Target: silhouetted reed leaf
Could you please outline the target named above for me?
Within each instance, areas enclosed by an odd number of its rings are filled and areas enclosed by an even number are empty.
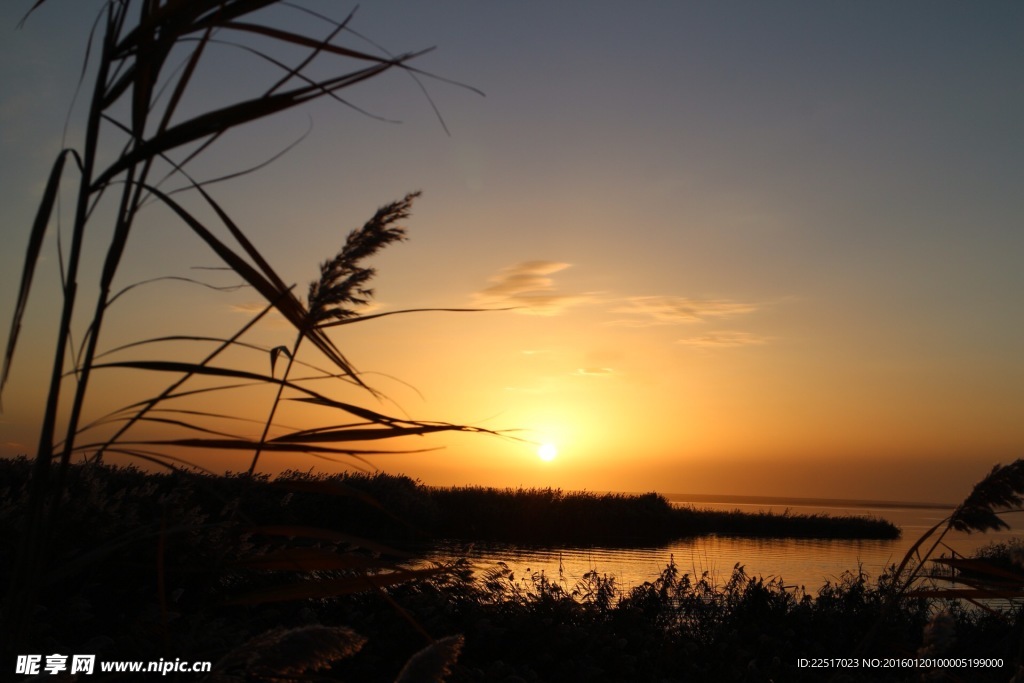
[[[439,425],[391,426],[384,428],[342,428],[323,431],[319,430],[309,433],[287,434],[272,439],[267,443],[307,443],[330,442],[363,441],[395,438],[403,436],[420,436],[425,434],[449,431],[478,431],[473,428],[463,426],[446,424]]]
[[[326,41],[318,41],[303,35],[263,25],[234,21],[221,23],[223,28],[262,35],[285,43],[312,48],[318,51],[363,61],[376,62],[383,66],[392,66],[406,61],[414,56],[423,55],[427,50],[392,58],[386,58],[336,45]],[[344,21],[336,28],[344,28]]]
[[[347,627],[331,627],[319,625],[310,625],[289,629],[277,628],[255,637],[227,654],[216,663],[210,674],[203,679],[208,683],[288,683],[311,680],[307,673],[329,668],[333,662],[353,655],[361,649],[367,640]]]
[[[225,226],[259,267],[259,272],[219,240],[198,220],[171,198],[156,188],[148,188],[155,196],[163,201],[189,225],[236,273],[250,284],[298,330],[302,332],[329,360],[354,382],[373,393],[377,393],[361,381],[353,367],[323,332],[310,324],[307,310],[278,276],[222,208],[200,187],[194,187],[215,211]]]
[[[341,578],[323,579],[253,591],[228,601],[232,605],[257,604],[294,600],[321,599],[368,591],[408,582],[414,580],[439,574],[449,570],[442,568],[427,568],[412,570],[399,570],[383,573]]]
[[[400,453],[407,454],[425,452],[437,449],[371,449],[337,448],[317,445],[268,442],[263,444],[263,450],[284,453],[351,455],[379,455]],[[188,448],[252,451],[259,445],[259,441],[246,439],[224,439],[182,438],[180,439],[160,439],[118,442],[127,445],[170,446]],[[80,450],[99,448],[102,444],[88,444],[80,446]]]
[[[456,662],[464,645],[464,637],[460,635],[454,635],[435,641],[412,656],[407,662],[396,679],[396,683],[443,683],[451,673],[451,668]]]
[[[986,600],[1001,599],[1006,600],[1020,598],[1024,598],[1024,590],[987,589],[975,588],[956,589],[952,588],[931,588],[929,589],[915,589],[906,592],[905,596],[912,598],[927,598],[947,600],[959,598],[973,600]]]
[[[278,479],[272,484],[276,487],[290,491],[353,498],[377,509],[384,510],[383,506],[372,496],[361,490],[336,479]]]
[[[468,312],[501,311],[513,310],[519,307],[504,307],[502,308],[428,308],[406,309],[382,312],[378,313],[355,316],[348,318],[322,323],[320,327],[330,327],[355,323],[396,315],[401,315],[411,313],[434,312],[455,312],[459,313]]]
[[[932,561],[936,564],[942,564],[958,571],[957,581],[968,584],[980,582],[1006,583],[1019,587],[1024,587],[1024,572],[1009,569],[985,558],[939,558]]]
[[[286,346],[280,345],[270,350],[271,377],[272,375],[273,377],[277,360],[280,355],[284,355],[290,359],[292,359],[292,354]]]
[[[304,572],[338,570],[365,570],[391,568],[391,563],[381,561],[351,553],[347,554],[320,549],[296,547],[273,551],[266,554],[237,560],[231,564],[239,568],[278,571],[293,571]]]
[[[282,111],[304,104],[337,90],[351,86],[379,75],[391,67],[418,55],[406,55],[391,63],[385,62],[308,86],[300,87],[274,95],[257,97],[196,116],[161,132],[135,146],[128,152],[118,157],[106,170],[99,174],[89,188],[92,193],[98,191],[123,172],[137,164],[206,137],[219,134],[247,123],[266,118]]]
[[[250,533],[271,536],[278,536],[290,538],[299,538],[324,541],[335,543],[343,543],[379,554],[397,558],[412,558],[411,554],[379,542],[336,530],[319,527],[311,527],[296,525],[265,525],[247,529]]]
[[[21,326],[21,322],[25,312],[35,270],[47,228],[49,224],[56,199],[64,166],[68,155],[73,155],[81,167],[81,160],[74,150],[65,149],[58,156],[52,168],[31,230],[26,254],[23,264],[22,276],[10,332],[8,338],[2,373],[0,373],[0,399],[7,380]]]
[[[970,532],[1005,529],[1010,527],[997,513],[1024,506],[1024,459],[1019,459],[1009,465],[1003,466],[996,465],[988,476],[976,485],[970,494],[954,512],[949,523],[953,529]]]
[[[941,520],[930,528],[915,541],[905,554],[901,562],[896,570],[896,576],[903,576],[904,571],[917,555],[919,566],[921,563],[920,548],[924,543],[942,527],[948,527],[949,519],[947,518]]]

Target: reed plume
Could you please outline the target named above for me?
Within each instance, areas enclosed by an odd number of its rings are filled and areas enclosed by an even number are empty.
[[[366,283],[376,275],[375,268],[362,266],[360,262],[373,255],[388,244],[406,239],[405,227],[394,224],[409,217],[412,203],[421,193],[417,191],[406,195],[402,200],[390,203],[378,209],[372,218],[360,229],[352,231],[335,257],[320,266],[320,278],[310,284],[308,298],[308,318],[311,325],[316,326],[326,321],[350,319],[358,314],[350,307],[367,305],[374,294],[374,290],[366,287]]]
[[[1008,529],[1009,525],[1001,518],[999,513],[1021,508],[1024,504],[1024,459],[1019,459],[1009,465],[1003,466],[997,465],[983,480],[976,484],[970,495],[956,509],[952,515],[949,524],[955,530],[969,532]]]
[[[316,672],[330,667],[333,662],[353,655],[361,649],[367,640],[347,627],[330,627],[319,625],[311,625],[289,629],[277,628],[255,637],[231,651],[218,661],[210,674],[203,679],[205,683],[241,683],[255,681],[262,683],[296,683],[310,679],[308,672]]]

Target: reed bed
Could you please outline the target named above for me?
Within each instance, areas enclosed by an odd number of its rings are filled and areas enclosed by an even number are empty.
[[[900,529],[887,521],[871,517],[753,513],[676,507],[660,494],[599,494],[587,492],[566,492],[556,489],[500,489],[476,487],[429,488],[429,495],[441,514],[437,534],[456,538],[536,543],[639,545],[671,541],[683,537],[715,534],[783,538],[855,538],[890,539],[899,537]]]

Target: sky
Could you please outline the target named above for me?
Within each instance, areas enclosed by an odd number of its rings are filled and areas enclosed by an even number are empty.
[[[1024,455],[1024,192],[1024,39],[1024,6],[1016,2],[546,2],[386,1],[360,5],[340,43],[359,49],[403,52],[435,47],[414,63],[437,78],[392,73],[344,92],[350,106],[325,100],[229,135],[193,167],[198,177],[212,177],[261,163],[301,139],[286,155],[255,173],[210,188],[286,280],[303,292],[318,268],[379,206],[419,189],[406,241],[375,257],[375,312],[418,307],[518,308],[505,311],[403,314],[343,328],[332,338],[386,400],[348,393],[361,404],[398,415],[511,431],[506,438],[464,433],[394,445],[436,451],[375,456],[371,465],[434,485],[549,486],[573,489],[957,502],[993,467]],[[9,325],[31,219],[68,123],[65,145],[80,147],[85,93],[71,103],[98,2],[47,2],[18,30],[28,1],[0,6],[0,322]],[[219,294],[179,281],[132,289],[112,309],[101,347],[167,334],[227,334],[243,325],[258,298],[251,290]],[[56,226],[51,229],[0,416],[0,455],[33,454],[59,308]],[[120,287],[155,276],[185,276],[230,285],[216,258],[158,206],[150,206],[133,235],[117,280]],[[260,92],[278,76],[272,67],[239,50],[220,47],[204,63],[184,112]],[[90,390],[92,417],[161,385],[153,379],[110,372]],[[264,22],[323,35],[328,30],[308,15],[276,8]],[[270,320],[251,340],[269,347],[294,341],[283,322]],[[342,467],[310,458],[267,458],[264,470]],[[273,397],[252,394],[222,399],[260,419]],[[320,416],[289,404],[282,422],[310,426]],[[341,19],[354,4],[310,1],[304,5]],[[196,357],[195,349],[138,350],[135,357]],[[86,265],[103,252],[101,209]],[[210,468],[246,469],[247,459],[204,459]],[[263,370],[267,356],[238,354],[237,362]],[[539,458],[537,444],[552,444],[556,457]],[[70,190],[63,198],[65,249]],[[96,292],[82,286],[87,310]]]

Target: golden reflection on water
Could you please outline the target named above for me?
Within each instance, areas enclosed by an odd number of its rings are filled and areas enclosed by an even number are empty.
[[[614,577],[622,591],[655,579],[674,558],[680,572],[699,577],[705,572],[719,585],[728,580],[736,564],[742,565],[749,577],[780,578],[787,587],[804,587],[812,596],[828,581],[837,582],[845,572],[863,570],[873,581],[888,567],[901,561],[907,551],[925,531],[950,513],[950,509],[919,507],[880,506],[800,505],[696,502],[693,507],[754,512],[762,510],[780,513],[788,509],[792,514],[868,515],[889,519],[903,530],[902,538],[895,540],[776,539],[711,536],[679,540],[663,546],[634,548],[596,547],[532,548],[507,544],[442,544],[427,558],[438,561],[467,557],[481,570],[502,561],[509,565],[517,580],[540,573],[570,589],[590,571]],[[982,546],[1020,535],[1024,525],[1024,516],[1016,515],[1006,518],[1015,528],[1008,531],[984,534],[949,533],[945,543],[963,555],[969,555]]]

